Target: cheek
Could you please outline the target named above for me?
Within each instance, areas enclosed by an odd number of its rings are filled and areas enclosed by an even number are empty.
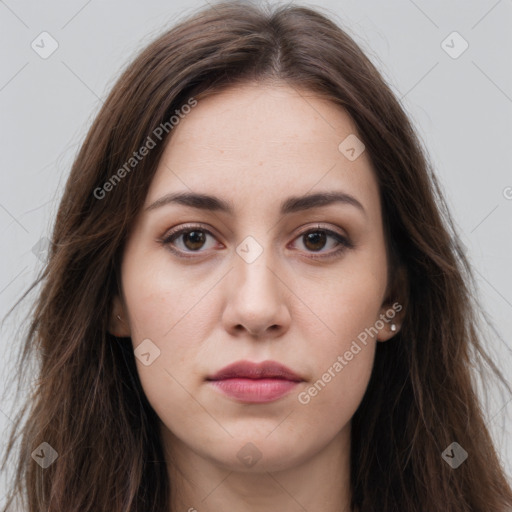
[[[327,327],[323,336],[313,335],[313,330],[310,331],[310,354],[314,359],[315,374],[312,382],[298,395],[298,400],[309,412],[311,420],[316,423],[316,418],[328,419],[333,429],[342,427],[348,422],[359,405],[365,392],[372,372],[376,343],[376,328],[387,282],[386,275],[386,260],[384,251],[359,252],[347,258],[340,267],[340,272],[323,282],[321,287],[311,285],[304,290],[308,303]]]
[[[316,296],[316,306],[324,323],[329,328],[329,336],[313,336],[313,329],[308,336],[310,345],[307,353],[303,357],[311,357],[314,362],[313,382],[304,391],[303,395],[298,397],[300,403],[311,409],[312,418],[317,414],[325,417],[325,411],[332,406],[331,419],[339,426],[348,421],[357,408],[367,386],[372,370],[376,343],[375,334],[375,324],[378,317],[381,296],[375,292],[376,281],[370,279],[365,282],[354,278],[347,278]],[[312,299],[315,294],[308,294]]]
[[[334,433],[348,423],[359,405],[366,390],[372,372],[375,350],[375,342],[361,343],[358,339],[340,341],[337,347],[324,347],[324,354],[317,364],[317,371],[310,382],[298,393],[297,400],[314,423],[320,428],[327,428],[326,434]],[[321,427],[322,422],[328,421],[330,426]]]
[[[326,348],[335,345],[338,350],[347,350],[352,340],[367,329],[374,325],[379,316],[387,284],[387,268],[385,252],[377,250],[373,251],[365,250],[349,254],[333,272],[315,275],[311,275],[305,282],[302,277],[303,283],[301,296],[311,309],[323,323],[326,328],[323,336],[317,338],[319,344],[325,344]]]
[[[169,264],[169,258],[163,250],[157,254],[132,253],[123,266],[123,288],[130,319],[130,325],[134,344],[146,338],[158,340],[163,344],[165,349],[169,339],[176,339],[176,332],[182,338],[194,339],[193,333],[187,331],[194,328],[189,319],[194,316],[196,332],[200,325],[197,321],[200,316],[196,313],[201,307],[201,303],[215,282],[210,272],[205,271],[199,272],[193,269],[181,269],[177,266]]]
[[[216,293],[206,294],[212,285],[204,282],[196,288],[192,288],[195,293],[183,293],[179,276],[161,278],[157,276],[139,281],[132,291],[138,291],[127,303],[130,314],[133,318],[132,341],[134,349],[146,339],[150,339],[159,355],[147,367],[139,358],[135,360],[140,381],[147,399],[166,428],[180,439],[196,438],[208,443],[210,436],[212,440],[225,434],[195,398],[197,385],[205,378],[199,371],[211,355],[209,351],[213,318],[218,317],[214,311]]]
[[[142,386],[149,401],[161,418],[171,419],[170,410],[175,411],[178,418],[184,418],[181,412],[189,414],[191,405],[190,395],[185,391],[190,388],[190,383],[201,380],[205,377],[197,372],[208,353],[204,354],[208,347],[214,319],[219,317],[216,291],[214,285],[219,279],[211,273],[198,275],[192,272],[180,271],[166,262],[166,255],[152,258],[146,254],[133,251],[123,265],[123,289],[130,322],[132,344],[137,356],[138,347],[148,347],[150,364],[146,365],[143,357],[136,357],[135,361]]]

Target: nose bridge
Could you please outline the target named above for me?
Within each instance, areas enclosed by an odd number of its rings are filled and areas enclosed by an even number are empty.
[[[234,271],[232,275],[232,283],[225,316],[230,328],[242,326],[253,334],[264,331],[268,328],[276,326],[282,327],[289,322],[288,309],[284,303],[282,285],[274,267],[279,258],[271,250],[270,236],[266,236],[264,241],[262,235],[258,240],[253,236],[247,236],[236,248],[236,255],[234,255]]]
[[[249,234],[236,248],[237,257],[235,261],[235,272],[237,285],[241,290],[244,296],[245,300],[256,299],[260,298],[260,295],[265,295],[268,302],[272,296],[278,293],[276,279],[275,275],[271,270],[276,259],[272,252],[271,244],[269,242],[269,236],[262,240],[262,235],[257,238]]]

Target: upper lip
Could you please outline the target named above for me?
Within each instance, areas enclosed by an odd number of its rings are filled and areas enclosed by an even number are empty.
[[[260,363],[256,363],[248,361],[238,361],[225,367],[213,375],[207,377],[207,380],[221,380],[233,378],[243,378],[256,379],[273,378],[300,382],[304,379],[285,366],[275,361],[264,361]]]

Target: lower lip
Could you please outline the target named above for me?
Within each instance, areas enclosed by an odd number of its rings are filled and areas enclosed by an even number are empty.
[[[290,392],[299,382],[280,379],[271,379],[273,378],[261,379],[232,378],[215,381],[210,381],[213,385],[227,395],[238,400],[249,403],[264,403],[273,401],[278,399]]]

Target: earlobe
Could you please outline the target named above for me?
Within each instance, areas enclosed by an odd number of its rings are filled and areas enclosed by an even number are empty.
[[[377,336],[377,341],[383,341],[381,342],[387,341],[393,337],[399,332],[400,328],[400,326],[395,322],[391,321],[388,325],[386,325],[383,329],[379,330],[379,334]]]
[[[125,309],[119,296],[116,295],[113,300],[112,310],[110,316],[109,321],[108,332],[114,336],[119,337],[130,337],[131,333],[126,317],[125,313]]]
[[[394,337],[401,329],[404,317],[405,311],[402,305],[398,302],[394,302],[392,306],[384,308],[381,310],[379,330],[377,337],[377,341],[387,341]]]

